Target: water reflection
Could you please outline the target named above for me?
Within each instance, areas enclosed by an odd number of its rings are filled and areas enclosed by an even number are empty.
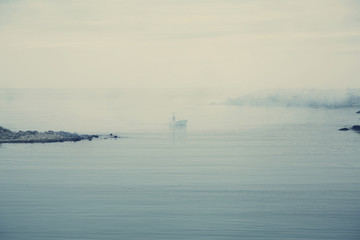
[[[171,134],[172,144],[185,144],[187,141],[187,127],[185,126],[178,126],[176,127],[172,127],[170,128]]]

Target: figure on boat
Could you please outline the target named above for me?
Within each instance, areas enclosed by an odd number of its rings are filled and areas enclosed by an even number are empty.
[[[180,120],[176,121],[176,117],[174,112],[172,115],[172,121],[170,121],[170,127],[186,127],[187,123],[187,120]]]

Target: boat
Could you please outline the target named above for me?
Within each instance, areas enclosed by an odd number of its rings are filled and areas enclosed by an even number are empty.
[[[180,120],[171,122],[170,121],[170,125],[173,127],[183,127],[187,125],[187,120]]]
[[[170,127],[186,127],[187,123],[187,120],[176,120],[175,114],[173,113],[172,117],[172,121],[171,119],[169,126],[170,124]]]

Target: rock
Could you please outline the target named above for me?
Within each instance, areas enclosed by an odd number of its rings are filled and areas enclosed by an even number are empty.
[[[355,112],[358,114],[360,114],[360,111]]]
[[[348,128],[343,128],[339,129],[339,131],[348,131],[350,129]]]
[[[4,128],[0,126],[0,141],[4,139],[13,138],[15,134],[15,133],[8,129]]]
[[[355,126],[351,127],[351,129],[356,131],[359,132],[360,132],[360,125],[353,125]]]
[[[0,134],[3,134],[12,133],[12,131],[8,129],[4,128],[0,126]]]
[[[94,138],[98,138],[98,135],[79,135],[75,133],[63,132],[65,131],[55,132],[50,130],[45,132],[32,131],[28,131],[24,132],[25,131],[14,132],[8,129],[4,128],[0,126],[0,144],[3,143],[36,143],[59,142],[72,141],[74,142],[83,140],[88,139],[86,140],[91,140]]]
[[[120,137],[116,135],[115,135],[112,133],[109,134],[105,136],[104,135],[104,139],[115,139]]]

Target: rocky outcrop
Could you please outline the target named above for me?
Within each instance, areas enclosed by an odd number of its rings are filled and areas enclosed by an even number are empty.
[[[360,125],[354,125],[351,127],[340,128],[339,131],[347,131],[352,130],[360,133]]]
[[[360,133],[360,125],[353,125],[351,128],[350,126],[348,127],[340,128],[339,131],[345,131],[352,130],[358,133]],[[360,111],[357,111],[359,112],[355,112],[358,114],[360,114]]]
[[[8,129],[4,128],[0,126],[0,143],[37,143],[60,142],[71,141],[75,142],[83,140],[91,140],[94,138],[98,138],[98,135],[80,135],[75,133],[71,133],[62,131],[57,132],[51,131],[42,132],[34,131],[24,131],[14,132]]]
[[[350,128],[355,131],[360,132],[360,125],[355,125]]]

